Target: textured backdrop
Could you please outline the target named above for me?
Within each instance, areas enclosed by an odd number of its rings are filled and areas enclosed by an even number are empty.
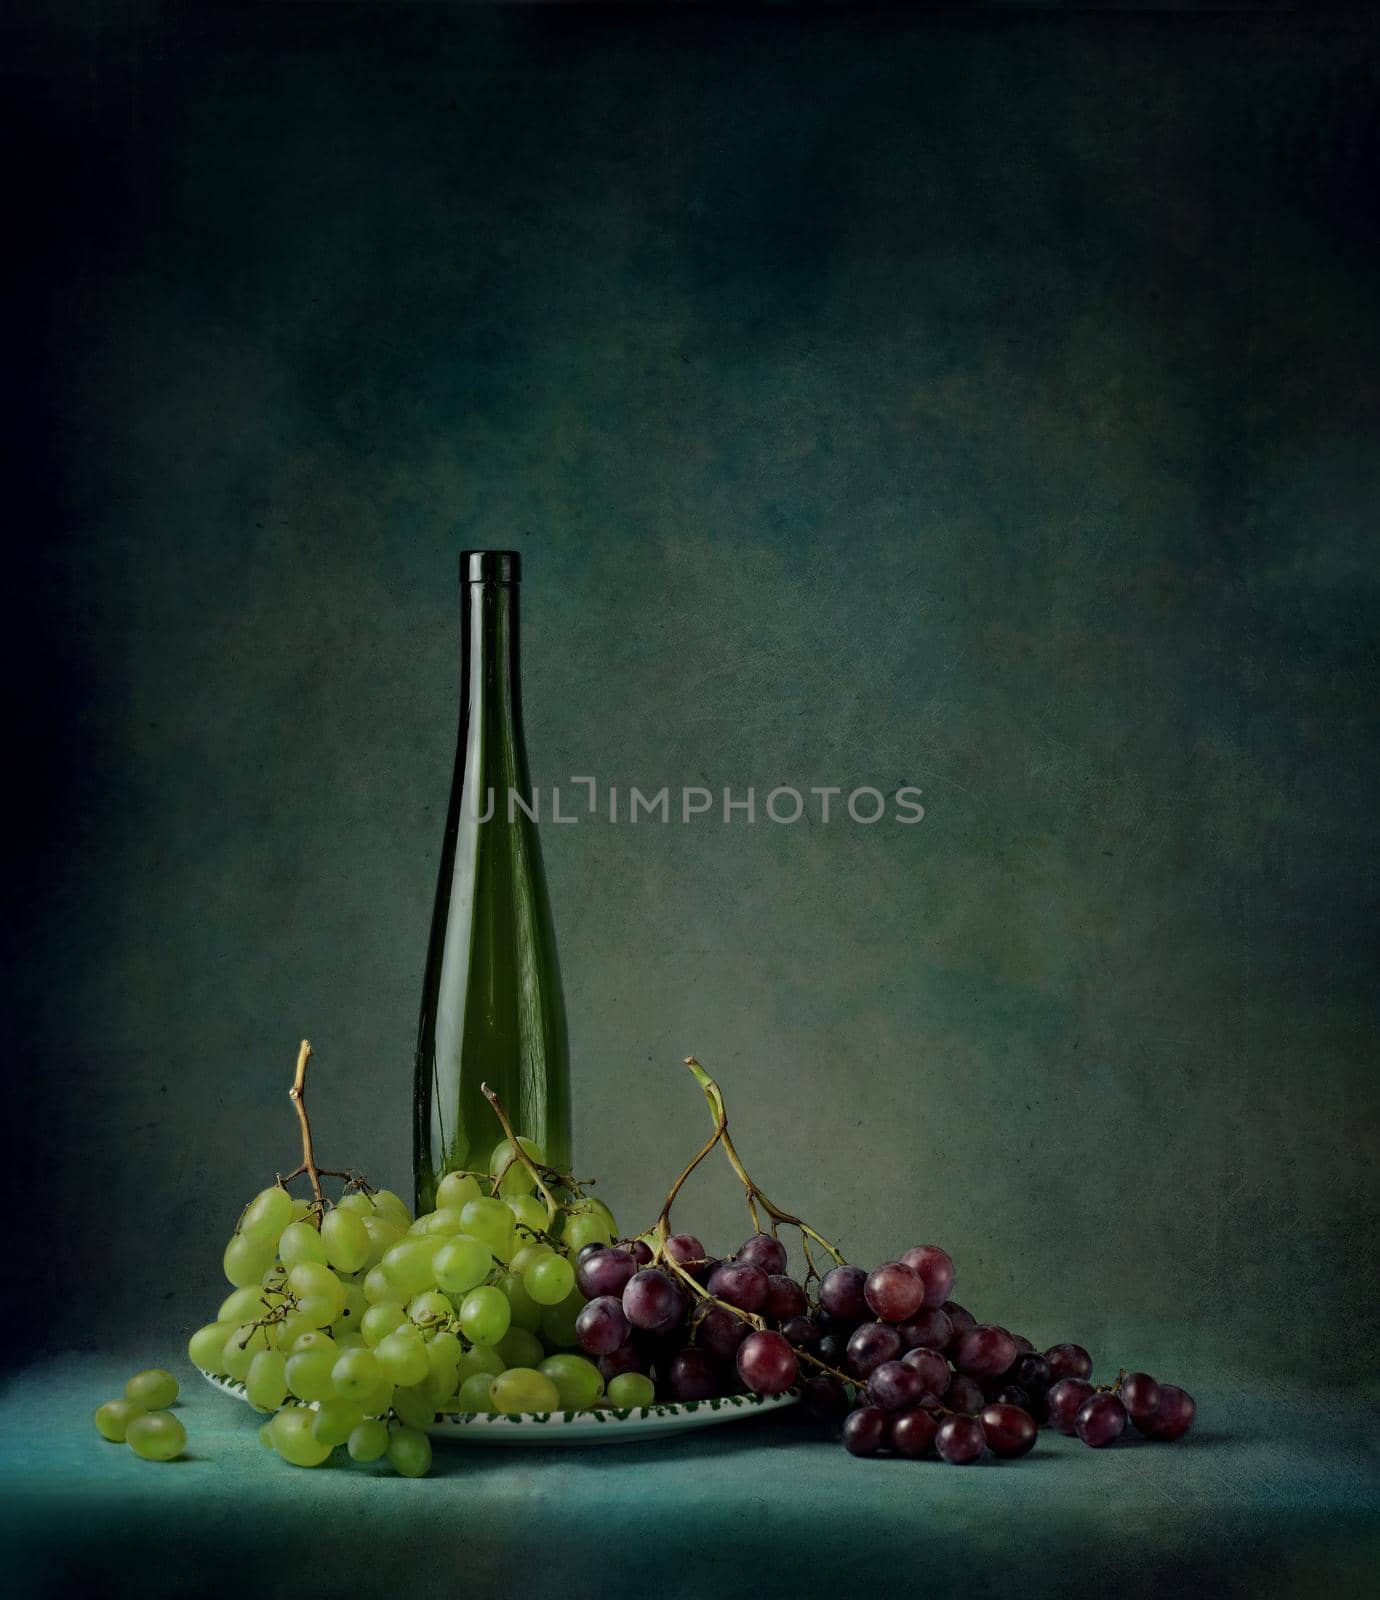
[[[109,1341],[112,1318],[152,1357],[216,1301],[220,1244],[244,1197],[296,1157],[286,1089],[299,1036],[317,1043],[313,1104],[323,1153],[406,1188],[414,1015],[456,723],[456,551],[510,545],[523,552],[528,748],[540,783],[921,786],[922,825],[581,825],[544,831],[574,1044],[578,1165],[639,1228],[703,1133],[703,1106],[677,1061],[692,1049],[722,1077],[742,1149],[765,1187],[866,1259],[926,1239],[959,1258],[959,1299],[1042,1340],[1073,1335],[1114,1359],[1314,1361],[1320,1332],[1374,1327],[1374,1061],[1376,501],[1380,487],[1376,27],[1364,19],[679,14],[300,6],[166,16],[146,5],[12,34],[3,69],[24,235],[9,433],[23,445],[13,492],[14,872],[28,911],[11,929],[11,1132],[58,1259],[86,1269],[80,1296],[52,1301],[44,1343]],[[684,1217],[727,1248],[744,1227],[728,1170],[688,1191]]]

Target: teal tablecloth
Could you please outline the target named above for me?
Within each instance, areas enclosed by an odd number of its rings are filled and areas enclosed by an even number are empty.
[[[935,1462],[856,1461],[793,1415],[763,1418],[667,1442],[581,1450],[438,1447],[433,1477],[406,1481],[370,1467],[293,1470],[262,1451],[250,1410],[187,1376],[182,1411],[189,1434],[189,1458],[165,1467],[143,1462],[94,1433],[89,1412],[119,1389],[132,1364],[72,1354],[34,1366],[7,1379],[0,1408],[0,1591],[16,1596],[273,1596],[485,1600],[774,1596],[993,1597],[1140,1595],[1343,1596],[1380,1594],[1380,1503],[1375,1406],[1359,1398],[1305,1396],[1225,1383],[1197,1384],[1201,1428],[1187,1443],[1165,1448],[1138,1442],[1099,1453],[1045,1432],[1035,1453],[1021,1462],[954,1470]]]

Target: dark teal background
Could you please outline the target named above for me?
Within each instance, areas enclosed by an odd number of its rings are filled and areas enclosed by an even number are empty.
[[[523,552],[529,753],[540,783],[922,786],[923,825],[581,825],[544,831],[573,1038],[578,1164],[637,1228],[703,1134],[703,1106],[677,1061],[693,1050],[723,1079],[742,1148],[764,1186],[866,1260],[930,1239],[956,1254],[961,1300],[1044,1341],[1078,1336],[1106,1362],[1158,1362],[1188,1383],[1209,1363],[1365,1380],[1375,1319],[1375,517],[1380,480],[1376,28],[1365,14],[1260,17],[635,13],[325,6],[85,9],[8,30],[4,77],[18,215],[11,534],[14,868],[23,906],[9,978],[10,1127],[24,1202],[83,1288],[47,1297],[33,1340],[172,1354],[216,1299],[220,1246],[245,1197],[296,1157],[286,1090],[299,1036],[317,1043],[312,1100],[323,1154],[405,1188],[415,1010],[456,723],[456,551],[491,544]],[[685,1219],[728,1248],[744,1222],[727,1169],[687,1194]]]

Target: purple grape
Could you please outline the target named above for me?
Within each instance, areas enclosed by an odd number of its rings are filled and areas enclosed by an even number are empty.
[[[1146,1438],[1161,1442],[1168,1442],[1179,1438],[1189,1430],[1196,1415],[1196,1404],[1191,1395],[1178,1386],[1163,1383],[1160,1387],[1160,1403],[1154,1415],[1136,1424],[1138,1429]]]
[[[741,1344],[751,1330],[750,1324],[721,1307],[708,1306],[698,1313],[694,1326],[696,1341],[713,1356],[723,1361],[733,1361]]]
[[[901,1353],[899,1337],[894,1327],[882,1322],[867,1322],[857,1328],[848,1340],[847,1357],[851,1370],[861,1377],[867,1377],[881,1362],[895,1360]]]
[[[952,1373],[944,1356],[936,1350],[923,1347],[915,1347],[905,1352],[901,1360],[916,1372],[921,1381],[924,1391],[941,1399],[948,1391],[952,1377]]]
[[[587,1354],[598,1356],[610,1355],[626,1343],[630,1333],[630,1325],[621,1300],[613,1295],[603,1295],[593,1299],[583,1307],[576,1319],[576,1334],[581,1347]]]
[[[1058,1381],[1048,1390],[1047,1402],[1049,1422],[1061,1433],[1072,1436],[1076,1431],[1076,1416],[1082,1405],[1094,1392],[1092,1386],[1084,1379],[1066,1378]]]
[[[780,1240],[769,1234],[759,1232],[744,1243],[735,1254],[734,1259],[738,1263],[755,1267],[768,1276],[786,1273],[787,1253]]]
[[[975,1416],[958,1415],[948,1417],[940,1424],[935,1437],[935,1447],[941,1458],[949,1464],[960,1465],[973,1463],[982,1455],[986,1442],[983,1427]]]
[[[1106,1393],[1093,1393],[1083,1403],[1076,1414],[1075,1431],[1083,1442],[1093,1448],[1103,1448],[1119,1439],[1127,1424],[1127,1415],[1121,1401],[1114,1395]]]
[[[704,1350],[691,1347],[679,1350],[671,1359],[667,1371],[667,1385],[672,1398],[678,1401],[693,1401],[708,1398],[719,1393],[722,1387],[713,1360]]]
[[[850,1409],[847,1394],[841,1382],[829,1374],[819,1373],[807,1379],[802,1387],[804,1405],[809,1414],[817,1420],[832,1420],[845,1414]]]
[[[995,1380],[991,1392],[987,1396],[990,1404],[1005,1405],[1029,1412],[1031,1407],[1030,1398],[1024,1389],[1018,1385],[1006,1383],[1000,1380]],[[985,1386],[984,1393],[988,1394]]]
[[[889,1418],[887,1413],[875,1407],[861,1407],[850,1412],[844,1421],[842,1433],[844,1446],[853,1456],[870,1456],[876,1454],[886,1440],[889,1430]]]
[[[867,1304],[878,1319],[894,1324],[904,1323],[920,1309],[926,1293],[925,1284],[918,1274],[902,1262],[889,1262],[873,1270],[865,1280],[864,1295]]]
[[[950,1353],[955,1367],[968,1376],[980,1379],[998,1377],[1009,1371],[1017,1356],[1017,1350],[1011,1335],[1004,1329],[991,1325],[976,1324],[959,1332]]]
[[[1120,1397],[1130,1420],[1139,1427],[1140,1423],[1154,1416],[1161,1403],[1161,1387],[1150,1375],[1143,1372],[1132,1372],[1124,1378],[1119,1387]]]
[[[644,1266],[650,1263],[653,1259],[653,1252],[644,1240],[639,1239],[633,1241],[626,1247],[637,1265]]]
[[[966,1328],[976,1325],[976,1320],[966,1308],[955,1302],[946,1301],[941,1308],[949,1318],[952,1330],[951,1337],[947,1349],[951,1350],[960,1333]]]
[[[944,1405],[950,1410],[965,1414],[974,1415],[980,1411],[985,1403],[985,1398],[979,1385],[967,1375],[958,1374],[953,1377],[943,1398]]]
[[[630,1279],[623,1292],[622,1305],[628,1321],[633,1327],[654,1333],[666,1333],[679,1322],[685,1310],[685,1300],[669,1275],[657,1268],[642,1268]]]
[[[681,1233],[670,1236],[666,1242],[666,1253],[679,1265],[687,1267],[693,1262],[706,1260],[706,1251],[700,1240],[695,1236]]]
[[[625,1287],[637,1270],[636,1263],[627,1251],[604,1246],[596,1246],[588,1255],[581,1251],[576,1272],[576,1280],[582,1294],[591,1301],[602,1296],[621,1296]]]
[[[953,1335],[953,1326],[946,1312],[939,1308],[923,1309],[898,1329],[904,1348],[926,1347],[941,1351],[945,1350]]]
[[[867,1387],[867,1397],[871,1404],[887,1411],[907,1410],[917,1405],[926,1390],[921,1378],[912,1366],[898,1360],[882,1362],[871,1372]]]
[[[987,1444],[994,1454],[1003,1458],[1015,1458],[1027,1453],[1034,1447],[1038,1432],[1034,1419],[1023,1409],[1014,1404],[994,1403],[984,1408],[979,1417]]]
[[[1076,1344],[1066,1343],[1053,1346],[1043,1353],[1055,1381],[1067,1378],[1086,1379],[1091,1377],[1093,1366],[1092,1360],[1087,1350]]]
[[[924,1456],[932,1451],[938,1427],[937,1422],[926,1410],[916,1408],[893,1417],[890,1430],[890,1444],[900,1454],[914,1458]]]
[[[794,1280],[783,1274],[773,1274],[768,1277],[768,1290],[765,1308],[766,1315],[779,1322],[805,1316],[809,1308],[808,1298],[803,1288]]]
[[[634,1372],[647,1374],[650,1365],[644,1353],[635,1345],[628,1343],[600,1358],[597,1363],[598,1369],[606,1382],[625,1372]]]
[[[776,1395],[784,1392],[795,1382],[798,1375],[798,1363],[794,1349],[780,1333],[769,1331],[757,1331],[748,1335],[738,1349],[736,1364],[739,1375],[749,1388],[761,1395]]]
[[[709,1293],[726,1304],[748,1312],[757,1312],[765,1305],[768,1291],[768,1276],[754,1265],[726,1261],[719,1265],[710,1276],[707,1286]]]
[[[591,1255],[609,1248],[609,1246],[601,1242],[595,1241],[581,1247],[576,1256],[577,1263],[582,1261]]]
[[[923,1305],[927,1308],[937,1308],[945,1305],[955,1280],[954,1264],[947,1252],[935,1245],[922,1245],[906,1251],[900,1258],[901,1262],[917,1273],[924,1283]]]
[[[1026,1354],[1035,1353],[1035,1347],[1031,1341],[1023,1335],[1013,1333],[1012,1337],[1017,1347],[1019,1353]]]
[[[1045,1393],[1055,1380],[1049,1365],[1042,1355],[1031,1353],[1019,1355],[1008,1376],[1030,1394]]]
[[[817,1327],[809,1318],[802,1316],[794,1316],[782,1321],[780,1330],[795,1349],[813,1350],[819,1339]]]
[[[836,1368],[842,1366],[847,1361],[847,1337],[839,1333],[825,1332],[820,1335],[815,1352],[822,1361]]]
[[[855,1326],[869,1316],[864,1293],[867,1275],[860,1267],[845,1265],[830,1269],[821,1280],[818,1295],[820,1307],[827,1315],[851,1326]]]

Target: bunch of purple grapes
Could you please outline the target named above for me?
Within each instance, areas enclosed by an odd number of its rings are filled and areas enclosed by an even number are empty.
[[[843,1444],[854,1455],[936,1456],[953,1465],[969,1464],[985,1454],[1014,1459],[1033,1449],[1041,1421],[1098,1449],[1113,1444],[1131,1423],[1148,1439],[1170,1441],[1187,1433],[1196,1412],[1192,1396],[1143,1372],[1121,1373],[1114,1384],[1093,1386],[1091,1356],[1077,1344],[1058,1344],[1040,1354],[1029,1340],[994,1324],[982,1324],[950,1297],[955,1277],[953,1259],[936,1245],[921,1245],[871,1271],[843,1264],[824,1273],[813,1305],[803,1285],[787,1274],[787,1251],[775,1236],[756,1232],[730,1258],[712,1258],[696,1236],[681,1233],[667,1238],[660,1266],[646,1243],[588,1246],[577,1258],[577,1283],[588,1300],[576,1323],[580,1346],[596,1360],[606,1380],[629,1371],[652,1377],[659,1399],[693,1401],[745,1390],[769,1397],[798,1387],[814,1416],[842,1421]]]

